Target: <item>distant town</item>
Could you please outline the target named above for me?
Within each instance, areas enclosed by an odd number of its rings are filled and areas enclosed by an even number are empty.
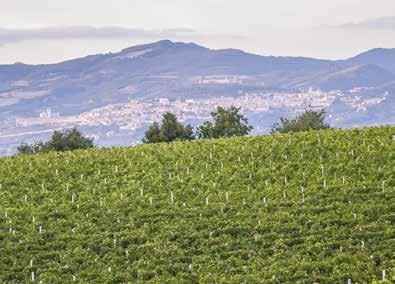
[[[162,114],[167,111],[172,112],[182,121],[197,121],[209,118],[209,114],[218,106],[228,107],[232,105],[242,108],[242,112],[265,112],[272,108],[291,108],[296,112],[302,111],[309,105],[314,109],[319,109],[328,107],[337,96],[341,96],[340,92],[323,92],[310,90],[309,92],[296,94],[292,93],[246,93],[237,97],[216,97],[208,99],[182,99],[171,100],[167,98],[160,98],[152,100],[131,100],[127,103],[112,104],[73,116],[62,116],[58,113],[53,113],[49,108],[40,113],[39,117],[20,118],[16,119],[16,127],[29,127],[39,125],[69,125],[67,124],[92,126],[95,125],[110,125],[115,124],[120,125],[122,129],[135,130],[149,123],[160,120]]]
[[[170,99],[165,97],[160,97],[156,99],[133,99],[125,103],[111,104],[75,115],[63,115],[48,108],[42,110],[38,116],[16,118],[13,133],[0,133],[0,139],[11,141],[19,141],[22,136],[30,137],[37,135],[48,135],[53,129],[61,129],[75,126],[89,129],[93,127],[104,127],[104,132],[96,131],[89,134],[98,141],[104,138],[110,138],[117,135],[117,132],[122,132],[130,137],[130,144],[138,143],[141,135],[148,125],[161,119],[162,114],[168,111],[174,113],[180,121],[195,125],[204,120],[210,119],[210,113],[218,106],[228,107],[233,106],[240,107],[242,112],[249,116],[260,115],[277,110],[285,110],[289,113],[297,114],[309,107],[316,110],[328,108],[336,99],[341,101],[357,111],[364,111],[370,105],[378,104],[385,99],[386,93],[381,97],[363,99],[358,96],[358,90],[350,91],[356,95],[345,95],[340,91],[325,92],[311,89],[305,92],[293,93],[272,92],[266,93],[242,93],[237,96],[227,97],[222,96],[207,98]],[[0,145],[0,153],[4,155],[14,151],[16,145],[8,142],[6,146]],[[258,126],[253,133],[258,134],[264,133],[269,130]]]

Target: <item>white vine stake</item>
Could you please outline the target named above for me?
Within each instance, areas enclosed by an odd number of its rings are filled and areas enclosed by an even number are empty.
[[[35,279],[35,273],[33,272],[31,272],[31,281],[33,281],[34,283]]]
[[[386,270],[382,270],[382,281],[385,281],[386,279]]]
[[[149,199],[150,205],[153,205],[153,198],[151,196]]]
[[[208,207],[209,201],[208,196],[207,198],[206,196],[205,202]]]
[[[174,195],[172,191],[170,192],[171,204],[174,204]]]
[[[229,194],[227,191],[225,194],[226,202],[230,201],[229,200]]]

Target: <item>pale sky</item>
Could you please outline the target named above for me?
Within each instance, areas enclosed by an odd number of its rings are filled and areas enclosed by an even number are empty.
[[[17,62],[32,63],[45,63],[56,62],[95,53],[113,52],[137,44],[164,39],[193,42],[212,48],[237,48],[264,55],[304,56],[324,58],[345,58],[375,47],[395,48],[395,0],[218,0],[43,0],[0,0],[0,64]]]

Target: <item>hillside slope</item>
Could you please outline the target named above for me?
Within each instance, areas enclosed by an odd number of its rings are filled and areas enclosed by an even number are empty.
[[[347,63],[356,64],[370,64],[378,66],[387,70],[393,73],[395,73],[395,48],[390,49],[380,48],[376,48],[374,49],[373,49],[346,60]]]
[[[304,82],[294,86],[300,88],[307,88],[311,86],[327,91],[335,89],[342,90],[349,90],[358,87],[375,87],[390,82],[395,79],[394,75],[390,72],[382,68],[375,65],[354,65],[356,66],[342,68],[342,69],[315,76],[312,80]]]
[[[166,40],[130,47],[115,53],[97,54],[54,64],[38,65],[15,64],[11,65],[0,65],[0,120],[12,117],[31,115],[33,111],[37,117],[39,112],[48,107],[64,115],[76,114],[110,104],[127,102],[132,98],[146,99],[162,97],[187,99],[206,95],[223,96],[237,95],[240,90],[247,92],[264,92],[268,90],[288,90],[316,88],[327,90],[348,90],[355,87],[373,87],[395,80],[393,64],[395,56],[394,51],[383,49],[373,50],[347,60],[323,60],[311,58],[262,56],[233,49],[214,50],[192,43],[173,42]],[[215,90],[216,84],[203,85],[198,83],[200,78],[213,77],[224,78],[239,78],[241,83],[227,84],[219,84],[219,87],[228,87],[225,91]]]
[[[323,283],[370,282],[383,279],[394,280],[395,215],[394,142],[395,126],[357,130],[332,130],[304,133],[168,144],[142,145],[135,147],[0,158],[0,282],[29,282],[32,278],[43,283],[93,282],[98,283],[154,282],[217,283],[221,282],[240,283],[284,283],[288,282]]]

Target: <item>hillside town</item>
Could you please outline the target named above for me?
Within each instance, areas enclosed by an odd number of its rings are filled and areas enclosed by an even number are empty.
[[[165,112],[173,112],[180,121],[194,125],[198,125],[203,121],[210,119],[210,113],[219,106],[228,107],[232,106],[240,107],[242,112],[248,117],[254,127],[253,135],[267,133],[275,120],[284,115],[293,116],[309,108],[316,110],[330,108],[335,101],[340,102],[356,112],[364,112],[370,107],[381,103],[391,94],[387,92],[379,96],[371,97],[362,96],[358,90],[345,93],[341,91],[331,91],[327,92],[310,88],[307,92],[245,92],[235,96],[215,96],[207,98],[188,96],[181,98],[174,99],[166,97],[136,99],[132,99],[124,103],[111,104],[74,115],[62,115],[62,113],[52,111],[49,107],[33,112],[39,114],[28,117],[17,117],[13,122],[8,120],[8,125],[4,125],[1,129],[11,129],[11,131],[0,131],[0,155],[7,155],[14,152],[21,139],[34,141],[35,137],[41,137],[45,139],[53,130],[69,128],[75,126],[83,129],[89,135],[95,139],[99,145],[106,146],[125,143],[132,145],[140,142],[142,134],[152,122],[159,121]],[[328,114],[328,118],[333,122],[337,119],[336,114]]]
[[[115,124],[119,126],[123,129],[135,130],[142,127],[147,124],[160,120],[162,114],[166,112],[173,112],[181,121],[194,122],[209,118],[211,112],[218,106],[228,107],[232,106],[241,107],[242,111],[246,113],[260,113],[265,112],[271,109],[284,108],[290,109],[296,113],[302,111],[308,107],[315,109],[322,109],[328,107],[333,101],[337,97],[342,95],[338,92],[323,92],[310,90],[309,92],[299,93],[246,93],[236,97],[215,97],[208,99],[181,99],[171,100],[167,98],[161,98],[150,100],[131,100],[127,103],[112,104],[73,116],[63,116],[58,113],[51,113],[51,109],[47,109],[37,117],[20,118],[16,119],[16,127],[30,127],[40,125],[59,125],[63,126],[72,125],[84,125],[88,126],[103,125],[111,125]]]

